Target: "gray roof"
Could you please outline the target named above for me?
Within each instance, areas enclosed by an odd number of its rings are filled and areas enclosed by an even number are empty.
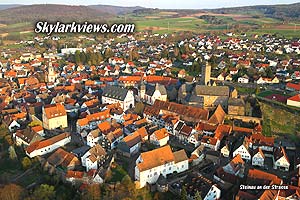
[[[228,103],[228,105],[235,106],[245,106],[245,103],[243,99],[237,98],[229,98]]]
[[[213,96],[229,96],[229,93],[230,91],[228,86],[211,86],[197,85],[194,90],[194,94],[198,96],[206,95]]]
[[[116,86],[106,86],[103,90],[102,96],[111,98],[123,101],[126,97],[127,94],[129,90],[125,88],[123,88]]]
[[[147,84],[146,87],[146,94],[150,96],[152,96],[157,89],[161,94],[162,95],[167,95],[167,92],[165,86],[164,86],[160,84],[155,84],[157,85],[151,84]]]

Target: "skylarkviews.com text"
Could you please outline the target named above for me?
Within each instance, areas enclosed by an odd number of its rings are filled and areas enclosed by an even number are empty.
[[[114,24],[110,25],[106,24],[88,23],[90,22],[78,23],[74,22],[70,23],[61,23],[63,22],[50,23],[46,21],[40,21],[38,22],[37,22],[34,29],[35,33],[44,33],[48,35],[50,35],[53,33],[133,33],[135,30],[135,24]]]

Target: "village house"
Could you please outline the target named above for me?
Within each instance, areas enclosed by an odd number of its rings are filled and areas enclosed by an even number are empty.
[[[237,154],[239,155],[234,156],[232,160],[226,165],[223,168],[223,170],[227,173],[231,174],[235,176],[243,177],[244,176],[245,168],[245,163],[242,158],[241,155]]]
[[[238,78],[238,83],[242,83],[246,84],[249,83],[249,78],[246,74]]]
[[[251,161],[250,147],[249,146],[250,142],[248,138],[246,137],[243,138],[245,139],[242,139],[237,142],[233,151],[233,157],[234,157],[239,154],[243,159],[247,161]]]
[[[140,99],[148,104],[153,105],[155,101],[155,100],[166,101],[167,101],[167,92],[165,86],[157,83],[155,85],[149,84],[144,84],[142,83],[140,90]]]
[[[165,177],[169,174],[171,174],[175,172],[179,173],[188,170],[189,167],[188,162],[188,158],[184,150],[181,150],[176,152],[172,152],[171,148],[169,145],[150,151],[142,153],[141,154],[136,161],[135,174],[135,178],[139,183],[140,189],[148,184],[155,184],[161,174]]]
[[[99,144],[101,144],[101,146],[107,150],[111,150],[115,149],[120,142],[121,142],[124,137],[123,130],[120,128],[118,128],[113,131],[108,133],[107,135],[103,135],[103,137],[104,138],[100,139]]]
[[[81,160],[82,166],[86,167],[86,171],[91,171],[89,170],[93,169],[97,170],[101,164],[102,166],[104,162],[105,162],[107,158],[107,154],[104,148],[98,144],[88,150],[81,158]]]
[[[79,133],[84,137],[87,135],[82,135],[81,133],[85,130],[89,131],[90,130],[96,129],[99,123],[106,121],[111,119],[110,110],[111,109],[105,109],[107,110],[103,110],[103,111],[88,115],[87,114],[85,118],[82,118],[77,120],[76,127],[77,133]]]
[[[273,164],[273,168],[276,169],[282,170],[285,171],[289,171],[290,165],[290,163],[285,150],[283,147],[279,147],[274,149]]]
[[[265,155],[260,147],[256,149],[255,149],[253,153],[252,160],[252,165],[254,166],[258,166],[263,167],[264,165],[265,159]]]
[[[277,77],[271,78],[265,78],[261,77],[255,82],[258,84],[278,84],[280,82],[278,78]]]
[[[120,104],[122,109],[125,111],[129,109],[134,108],[135,104],[135,101],[133,91],[128,89],[115,86],[105,86],[107,87],[103,88],[102,99],[102,103],[105,104],[111,104],[118,103]]]
[[[117,147],[118,149],[124,156],[131,157],[131,156],[136,154],[140,151],[142,139],[139,133],[138,132],[134,132],[134,133],[123,138],[123,140],[119,143]]]
[[[165,128],[158,130],[153,133],[150,137],[150,142],[154,144],[154,145],[161,146],[159,147],[166,145],[168,143],[169,139],[169,134]]]
[[[42,114],[43,122],[43,127],[46,129],[50,130],[58,128],[64,128],[68,127],[67,116],[66,110],[62,104],[55,104],[53,105],[49,104],[51,105],[46,105],[43,109],[43,116]]]
[[[298,94],[294,96],[287,99],[287,105],[289,106],[300,107],[300,94]]]
[[[75,167],[80,165],[81,163],[79,159],[74,155],[73,154],[66,151],[61,148],[58,148],[57,150],[48,157],[47,162],[45,165],[46,168],[51,168],[51,167],[55,168],[59,166],[61,166],[66,168],[69,170],[73,170]],[[54,169],[48,169],[51,171]]]
[[[16,145],[18,146],[25,145],[23,146],[28,146],[33,143],[37,141],[40,141],[44,139],[41,135],[33,131],[28,128],[27,128],[23,130],[17,130],[13,135],[14,139],[15,137]]]
[[[38,156],[47,154],[71,142],[71,137],[70,133],[62,133],[51,138],[39,141],[37,141],[29,145],[25,150],[26,154],[31,158]]]

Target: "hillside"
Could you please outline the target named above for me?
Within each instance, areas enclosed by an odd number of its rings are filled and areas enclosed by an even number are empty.
[[[134,11],[139,10],[144,8],[142,7],[137,6],[135,7],[124,7],[118,6],[102,5],[89,5],[91,6],[87,6],[90,8],[101,11],[106,11],[104,12],[110,13],[116,15],[121,15],[134,12]]]
[[[0,10],[0,24],[9,24],[27,22],[35,22],[41,20],[53,21],[53,22],[57,21],[61,21],[68,22],[76,20],[77,22],[81,22],[86,20],[91,21],[102,21],[107,18],[113,15],[105,10],[95,9],[91,8],[87,6],[72,6],[66,5],[44,4],[38,4],[36,5],[29,5],[10,8],[4,10]]]
[[[5,9],[17,7],[22,6],[23,5],[15,4],[3,4],[5,5],[0,5],[0,10],[5,10]]]
[[[283,20],[299,20],[300,18],[300,3],[294,3],[296,4],[268,5],[248,6],[244,7],[224,8],[208,10],[211,12],[222,14],[226,14],[239,13],[257,15],[263,15],[267,17]]]

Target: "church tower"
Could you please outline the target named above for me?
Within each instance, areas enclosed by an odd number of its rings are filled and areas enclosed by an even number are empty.
[[[49,62],[48,71],[48,82],[55,82],[56,77],[56,73],[54,67],[53,67],[51,62]]]
[[[211,64],[208,62],[206,62],[205,66],[202,67],[202,71],[201,76],[202,74],[201,80],[201,84],[204,85],[209,85],[211,77]]]

